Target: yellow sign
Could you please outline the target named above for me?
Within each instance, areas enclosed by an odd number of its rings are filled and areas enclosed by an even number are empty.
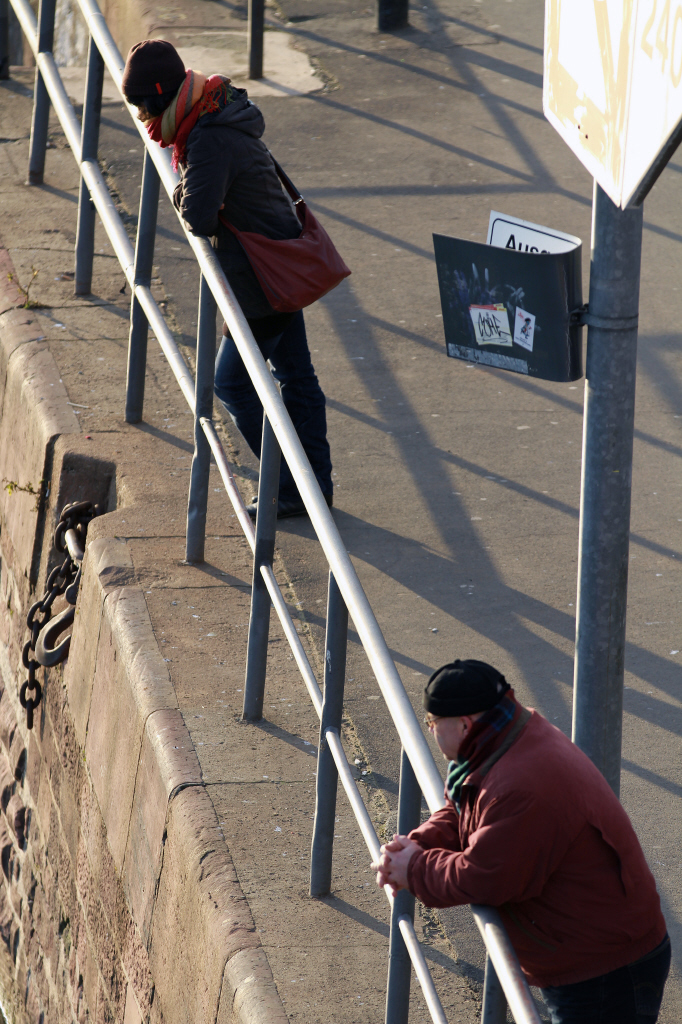
[[[675,141],[682,117],[682,0],[546,0],[543,108],[547,118],[616,205],[625,208],[634,197],[636,201],[642,185],[663,152]]]

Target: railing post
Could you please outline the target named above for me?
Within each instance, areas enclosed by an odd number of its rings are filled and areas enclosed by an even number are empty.
[[[408,27],[409,4],[409,0],[378,0],[378,30],[382,32],[386,32]]]
[[[506,1024],[507,1018],[507,1000],[489,954],[486,953],[483,1000],[481,1019],[481,1024]]]
[[[247,662],[244,692],[243,719],[247,721],[258,721],[262,716],[267,660],[271,600],[260,570],[262,565],[272,566],[275,546],[281,452],[278,443],[266,414],[264,412],[258,495],[252,591],[247,653]]]
[[[200,422],[202,417],[212,419],[216,336],[216,301],[202,273],[200,284],[196,361],[194,431],[194,452],[191,469],[187,517],[186,546],[186,562],[200,562],[204,560],[204,548],[210,471],[211,449]]]
[[[90,35],[86,84],[82,119],[81,142],[81,161],[88,159],[97,160],[104,74],[104,61],[92,37]],[[75,284],[74,291],[76,295],[86,295],[91,293],[96,211],[81,172],[75,258]]]
[[[160,178],[149,152],[145,149],[142,183],[135,253],[135,283],[150,286],[152,274],[159,195]],[[125,421],[131,423],[140,422],[143,415],[148,329],[148,320],[134,293],[132,299],[127,371]]]
[[[39,185],[43,183],[50,105],[49,95],[41,74],[36,65],[34,97],[29,156],[28,185]],[[53,47],[56,0],[40,0],[38,23],[38,52],[52,52]]]
[[[415,898],[408,890],[400,890],[395,897],[392,905],[389,948],[389,960],[385,1020],[386,1024],[407,1024],[409,1013],[409,1004],[411,973],[411,960],[398,924],[398,919],[406,914],[414,922]],[[406,752],[403,748],[401,755],[398,816],[397,828],[399,834],[404,835],[420,824],[422,795],[420,788]]]
[[[248,0],[248,18],[247,39],[249,74],[249,79],[259,79],[263,77],[264,48],[264,28],[265,0]]]
[[[332,572],[329,573],[323,702],[320,725],[316,782],[316,802],[311,855],[310,896],[315,897],[327,896],[331,887],[333,847],[338,777],[338,772],[326,738],[326,730],[333,727],[341,734],[346,662],[348,619],[348,611]]]
[[[9,0],[0,0],[0,80],[8,80],[10,77],[10,47],[9,24]]]

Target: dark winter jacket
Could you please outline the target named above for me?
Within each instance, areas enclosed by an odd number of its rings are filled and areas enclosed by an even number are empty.
[[[222,110],[200,117],[187,140],[187,163],[182,169],[182,180],[175,190],[174,203],[193,234],[213,236],[217,255],[245,315],[249,319],[270,316],[273,312],[242,248],[233,234],[219,222],[218,212],[224,202],[223,216],[239,230],[256,232],[273,239],[287,239],[299,237],[301,227],[291,203],[282,190],[271,156],[261,139],[265,126],[261,111],[249,100],[245,90],[229,86],[228,101]]]
[[[622,967],[653,951],[667,933],[655,882],[628,816],[598,769],[565,735],[534,711],[512,746],[485,773],[485,765],[466,779],[460,797],[461,816],[450,801],[410,835],[424,850],[411,858],[408,871],[408,887],[425,905],[436,908],[477,902],[498,907],[529,983],[541,986],[572,984]]]

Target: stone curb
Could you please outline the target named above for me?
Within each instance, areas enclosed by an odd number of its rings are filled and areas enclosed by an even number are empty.
[[[70,653],[63,678],[76,741],[87,767],[105,826],[107,843],[132,916],[148,952],[154,986],[167,1024],[184,1024],[189,1006],[194,1021],[253,1024],[284,1024],[288,1020],[212,804],[204,786],[197,756],[178,706],[169,673],[157,645],[143,590],[132,581],[132,560],[126,542],[101,536],[107,516],[98,521],[99,538],[87,544]],[[1,463],[43,481],[50,481],[55,496],[59,487],[59,467],[81,429],[66,404],[68,398],[56,364],[30,311],[20,308],[24,298],[7,278],[12,266],[8,252],[0,247],[0,408],[4,413],[0,428]],[[44,499],[22,491],[10,506],[5,491],[0,491],[0,511],[9,527],[2,537],[12,571],[42,585],[46,564],[41,548],[50,546]],[[5,432],[19,431],[28,449],[20,453]],[[126,997],[125,1021],[134,1018]],[[12,662],[18,652],[10,643]]]

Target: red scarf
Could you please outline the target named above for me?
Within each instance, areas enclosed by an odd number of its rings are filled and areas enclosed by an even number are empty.
[[[221,109],[220,98],[227,99],[230,79],[220,75],[212,75],[205,82],[202,95],[196,103],[192,104],[195,76],[192,70],[188,68],[185,79],[173,101],[163,113],[146,124],[146,128],[151,139],[159,143],[162,148],[173,146],[172,166],[173,170],[186,163],[186,145],[189,136],[199,117]]]

